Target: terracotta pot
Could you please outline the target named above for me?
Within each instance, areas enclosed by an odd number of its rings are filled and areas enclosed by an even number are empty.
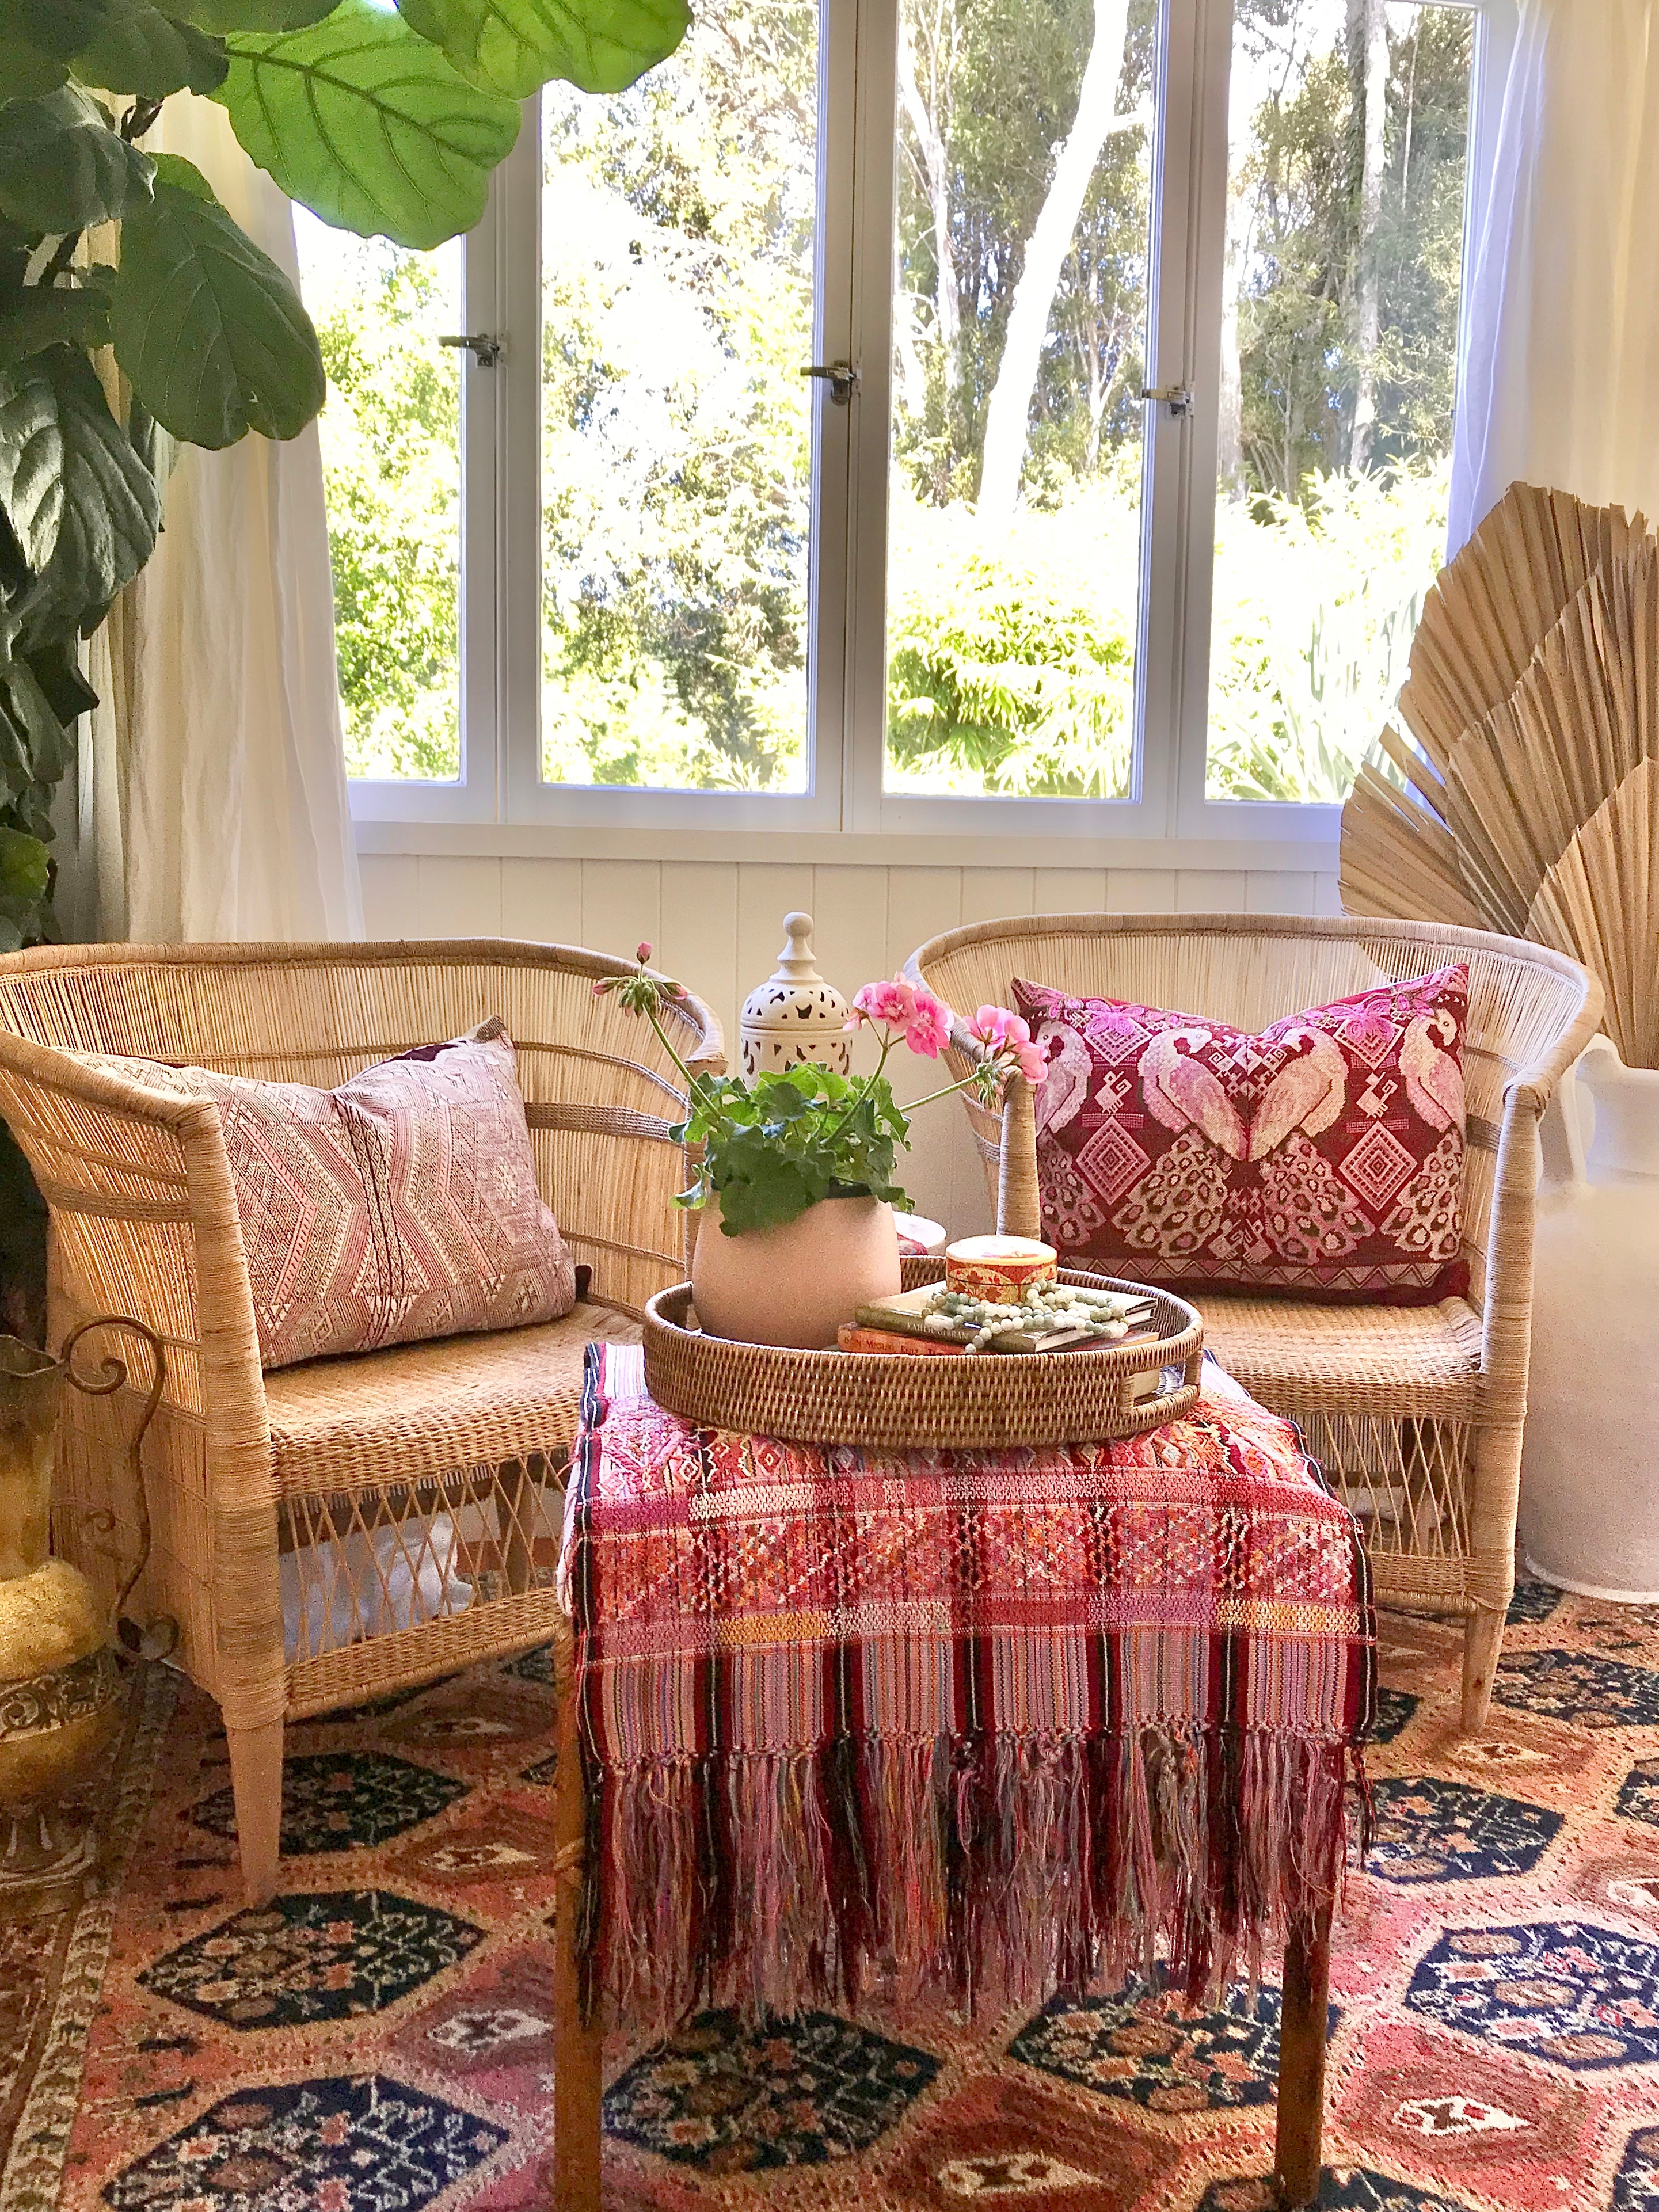
[[[891,1206],[868,1196],[823,1199],[790,1223],[726,1235],[717,1199],[701,1211],[691,1278],[696,1311],[706,1332],[737,1340],[798,1348],[832,1346],[839,1323],[851,1319],[859,1304],[896,1293],[902,1286],[899,1247]]]

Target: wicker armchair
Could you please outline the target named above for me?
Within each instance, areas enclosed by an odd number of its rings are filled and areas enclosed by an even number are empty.
[[[0,958],[0,1109],[26,1153],[51,1210],[51,1341],[93,1315],[128,1314],[157,1331],[166,1348],[166,1392],[145,1452],[153,1550],[131,1607],[177,1621],[180,1663],[221,1705],[227,1730],[243,1875],[250,1899],[269,1896],[278,1875],[283,1722],[433,1679],[466,1662],[527,1649],[555,1634],[558,1485],[574,1431],[583,1346],[592,1335],[631,1333],[646,1297],[684,1274],[682,1154],[667,1135],[683,1100],[678,1078],[649,1031],[592,984],[628,964],[580,950],[513,942],[43,949]],[[578,1264],[592,1271],[585,1302],[559,1323],[446,1340],[261,1373],[245,1256],[216,1105],[154,1091],[69,1056],[80,1051],[133,1055],[328,1086],[401,1049],[459,1034],[494,1012],[514,1037],[540,1180]],[[58,1544],[109,1593],[139,1547],[142,1506],[122,1479],[135,1402],[128,1394],[65,1402],[57,1502]],[[721,1036],[708,1010],[689,996],[678,1005],[684,1058],[719,1071]]]
[[[1214,1017],[1254,1030],[1282,1015],[1462,958],[1471,971],[1463,1237],[1472,1279],[1469,1297],[1427,1308],[1336,1307],[1264,1296],[1202,1294],[1207,1345],[1263,1403],[1300,1423],[1309,1449],[1363,1519],[1379,1596],[1465,1619],[1462,1728],[1473,1734],[1485,1723],[1512,1585],[1516,1504],[1529,1348],[1534,1204],[1539,1164],[1538,1121],[1558,1079],[1599,1026],[1601,988],[1572,961],[1532,944],[1445,925],[1241,915],[1020,917],[957,929],[932,939],[912,956],[908,969],[957,1010],[1006,1000],[1015,975],[1079,995],[1112,996]],[[1006,1231],[1030,1235],[1039,1227],[1034,1127],[1030,1090],[1016,1083],[1000,1121],[971,1103],[968,1109]]]

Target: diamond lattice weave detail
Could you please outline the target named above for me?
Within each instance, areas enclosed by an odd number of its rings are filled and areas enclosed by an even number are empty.
[[[212,1097],[219,1108],[251,1281],[262,1366],[270,1370],[326,1355],[364,1353],[388,1346],[550,1322],[574,1304],[574,1268],[539,1190],[513,1044],[498,1018],[467,1036],[374,1065],[332,1091],[89,1054],[76,1057],[177,1095]]]
[[[890,1984],[900,1998],[1040,2002],[1057,1988],[1111,1984],[1162,1943],[1183,1989],[1206,1994],[1337,1889],[1345,1860],[1348,1767],[1372,1720],[1375,1642],[1364,1559],[1351,1516],[1322,1488],[1291,1429],[1216,1376],[1192,1418],[1111,1445],[875,1455],[693,1428],[653,1404],[635,1346],[591,1347],[580,1447],[567,1507],[563,1571],[575,1619],[583,1725],[598,1845],[586,1928],[591,1966],[629,2016],[661,2027],[704,2002],[787,2012]]]
[[[1043,1233],[1066,1255],[1175,1290],[1222,1286],[1355,1303],[1431,1304],[1467,1291],[1468,1267],[1462,1255],[1465,1109],[1462,1061],[1468,1002],[1468,969],[1462,963],[1287,1017],[1254,1036],[1219,1021],[1114,1000],[1080,998],[1016,979],[1013,996],[1048,1054],[1048,1071],[1035,1097]]]

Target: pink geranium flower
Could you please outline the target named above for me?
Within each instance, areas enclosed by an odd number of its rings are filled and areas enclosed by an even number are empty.
[[[901,1029],[907,1028],[917,1012],[917,994],[901,975],[891,979],[866,983],[857,991],[852,1002],[853,1014],[849,1026],[857,1027],[862,1020]]]
[[[922,1056],[936,1059],[950,1042],[950,1015],[943,1003],[924,988],[918,988],[914,989],[915,1011],[905,1028],[905,1040],[909,1048]]]
[[[969,1025],[969,1035],[988,1048],[991,1058],[1001,1063],[1004,1074],[1017,1068],[1027,1082],[1034,1085],[1042,1082],[1047,1072],[1047,1056],[1043,1048],[1033,1042],[1029,1025],[1023,1018],[1003,1007],[988,1005],[980,1006]]]

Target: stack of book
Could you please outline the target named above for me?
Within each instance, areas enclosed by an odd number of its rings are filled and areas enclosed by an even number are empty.
[[[837,1341],[842,1351],[928,1356],[963,1354],[974,1339],[976,1330],[968,1326],[945,1328],[929,1324],[939,1285],[932,1285],[858,1307],[854,1321],[840,1326]],[[1007,1330],[998,1335],[989,1348],[999,1353],[1049,1352],[1086,1348],[1112,1348],[1156,1339],[1151,1299],[1126,1303],[1121,1316],[1127,1324],[1127,1334],[1110,1340],[1095,1331],[1069,1327],[1041,1331]]]

